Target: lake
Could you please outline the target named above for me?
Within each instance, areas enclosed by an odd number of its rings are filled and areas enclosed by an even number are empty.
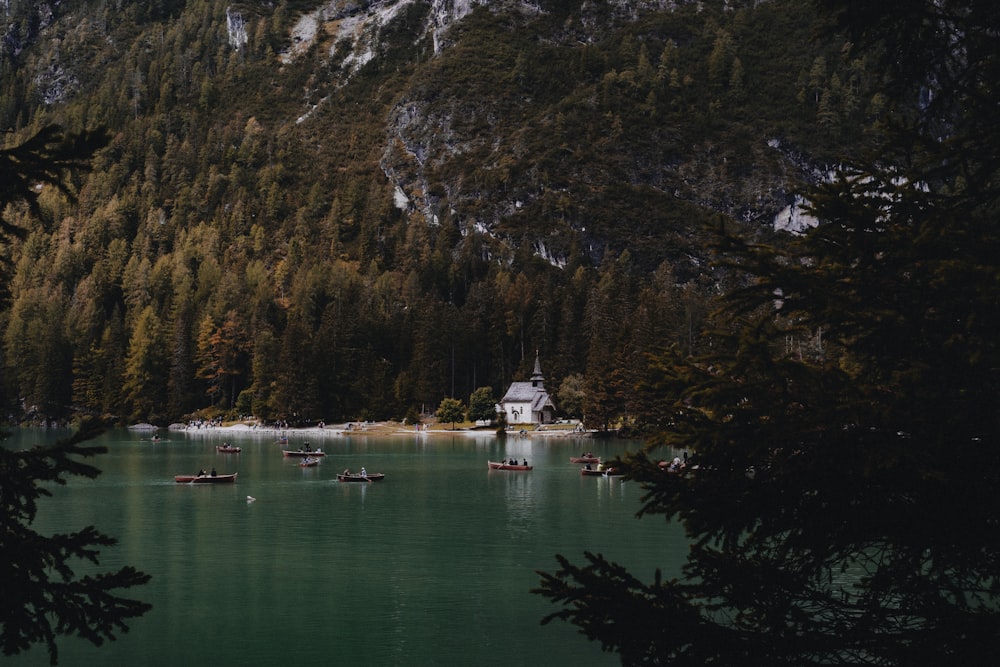
[[[327,452],[318,467],[301,468],[295,458],[285,457],[274,433],[214,431],[193,433],[160,431],[161,442],[151,442],[149,433],[112,429],[96,441],[110,450],[93,461],[104,473],[95,480],[74,479],[42,502],[36,529],[46,534],[94,525],[120,543],[101,552],[101,572],[131,564],[154,577],[148,586],[123,593],[153,603],[153,610],[131,623],[131,631],[101,648],[73,639],[60,639],[60,665],[215,665],[332,664],[346,660],[371,665],[614,665],[620,662],[565,622],[540,625],[541,618],[559,608],[529,590],[540,585],[538,570],[555,571],[557,552],[582,565],[585,551],[604,554],[647,582],[660,567],[666,577],[677,576],[688,549],[681,527],[657,517],[635,518],[643,490],[633,482],[581,475],[568,458],[589,450],[608,459],[640,444],[631,441],[451,435],[333,436],[291,432],[291,449],[306,442]],[[172,477],[214,467],[222,473],[238,472],[236,484],[176,484]],[[336,472],[362,468],[387,475],[382,483],[338,483]],[[3,445],[11,448],[59,436],[66,432],[16,430]],[[11,666],[47,665],[47,653],[39,645],[28,654],[3,660]],[[534,471],[488,471],[487,460],[527,459]],[[223,441],[243,448],[240,454],[216,453]]]

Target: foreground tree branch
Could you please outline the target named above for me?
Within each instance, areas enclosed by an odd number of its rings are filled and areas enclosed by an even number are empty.
[[[114,546],[118,541],[89,526],[70,534],[43,535],[32,528],[38,509],[38,499],[53,494],[44,484],[65,485],[70,474],[95,479],[101,470],[80,460],[106,452],[106,448],[81,444],[100,433],[97,427],[87,423],[71,437],[53,445],[18,451],[0,448],[0,558],[4,563],[4,603],[0,608],[0,644],[5,655],[15,655],[38,643],[45,643],[53,665],[59,660],[56,639],[60,636],[77,635],[97,645],[117,638],[117,634],[128,630],[127,620],[141,616],[152,607],[147,603],[120,596],[116,592],[148,583],[150,576],[128,566],[112,572],[78,576],[73,567],[77,560],[99,565],[100,548]]]

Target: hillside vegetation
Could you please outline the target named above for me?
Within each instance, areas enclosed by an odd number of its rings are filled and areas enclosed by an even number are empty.
[[[75,411],[161,423],[206,410],[294,420],[403,417],[488,386],[499,395],[511,380],[526,377],[538,351],[550,390],[563,408],[597,427],[650,417],[633,390],[646,371],[646,352],[671,347],[696,354],[716,295],[728,280],[709,254],[714,228],[738,229],[750,239],[772,238],[774,217],[791,203],[798,185],[821,178],[826,166],[867,147],[894,103],[879,89],[879,79],[808,3],[796,1],[667,3],[554,0],[477,6],[442,29],[428,29],[439,3],[368,3],[324,3],[316,34],[306,42],[293,30],[322,3],[69,1],[46,6],[12,0],[8,5],[0,57],[0,123],[5,147],[15,146],[53,122],[72,132],[105,128],[110,138],[89,172],[78,174],[72,201],[48,187],[39,193],[42,216],[9,206],[3,218],[26,231],[0,248],[8,293],[0,312],[4,414],[64,417]]]

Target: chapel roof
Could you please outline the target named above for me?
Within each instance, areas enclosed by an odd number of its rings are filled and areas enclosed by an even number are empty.
[[[533,386],[531,382],[513,382],[510,386],[500,402],[502,403],[519,402],[532,402],[540,393],[548,395],[543,389]]]

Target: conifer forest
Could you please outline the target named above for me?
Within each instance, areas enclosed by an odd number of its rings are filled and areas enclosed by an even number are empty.
[[[674,348],[692,356],[705,346],[715,299],[739,279],[711,254],[720,232],[781,244],[790,236],[776,221],[802,201],[797,193],[840,161],[876,143],[884,117],[900,104],[881,88],[882,76],[814,4],[790,1],[667,3],[472,3],[467,15],[438,17],[460,3],[421,2],[367,3],[80,0],[45,4],[5,1],[0,73],[0,137],[8,154],[54,125],[67,137],[103,133],[106,140],[60,188],[46,183],[32,198],[5,201],[4,225],[19,231],[0,246],[5,290],[0,317],[3,413],[12,420],[62,419],[80,412],[119,422],[167,423],[193,416],[244,415],[294,422],[400,418],[432,412],[445,396],[467,403],[474,390],[488,386],[498,398],[511,381],[527,378],[537,353],[562,416],[583,418],[591,428],[639,427],[658,419],[638,391],[653,352]],[[817,344],[810,336],[788,341],[789,349],[808,350]]]

